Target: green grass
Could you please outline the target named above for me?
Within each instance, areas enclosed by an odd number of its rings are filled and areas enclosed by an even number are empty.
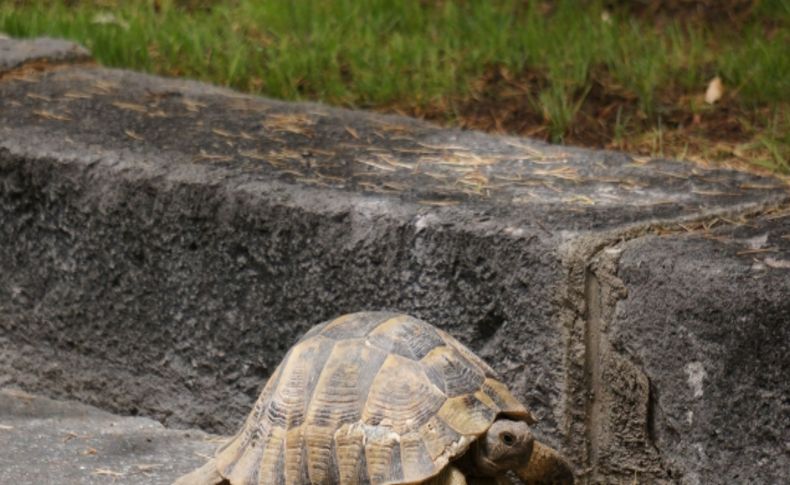
[[[410,112],[443,106],[451,123],[458,104],[470,98],[476,81],[494,66],[503,66],[513,73],[538,72],[543,80],[537,92],[528,93],[530,102],[544,117],[551,140],[562,141],[571,130],[596,80],[618,94],[636,99],[636,111],[619,115],[618,122],[641,119],[657,121],[673,95],[704,92],[706,81],[718,74],[736,95],[737,107],[750,110],[790,104],[789,0],[762,1],[740,29],[717,30],[714,25],[691,25],[670,21],[658,28],[622,11],[605,12],[600,2],[556,1],[550,14],[540,9],[546,2],[417,0],[270,0],[178,1],[166,0],[128,1],[0,1],[0,31],[19,37],[46,35],[66,37],[85,44],[101,64],[195,78],[277,98],[321,100],[332,104],[368,108],[398,108]],[[765,134],[766,148],[786,158],[786,137]],[[779,25],[769,34],[764,30],[765,18]],[[628,126],[617,126],[617,137],[627,136]],[[788,127],[781,115],[780,130]],[[765,118],[765,126],[777,123]]]

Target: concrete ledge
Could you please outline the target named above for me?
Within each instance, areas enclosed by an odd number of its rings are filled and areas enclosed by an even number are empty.
[[[267,100],[197,83],[79,65],[0,80],[0,273],[0,366],[9,382],[53,396],[68,396],[119,412],[151,416],[171,426],[194,426],[227,433],[235,429],[283,353],[310,325],[344,312],[372,309],[400,310],[440,325],[486,358],[541,420],[539,430],[576,461],[592,480],[633,479],[635,469],[646,480],[677,479],[671,473],[707,473],[684,461],[649,428],[663,385],[641,360],[614,347],[620,336],[608,327],[624,304],[638,309],[651,291],[623,304],[631,280],[620,279],[614,254],[625,244],[638,256],[658,232],[678,233],[691,225],[760,214],[789,203],[787,187],[778,180],[673,161],[635,159],[623,154],[558,147],[527,140],[445,129],[411,119]],[[713,268],[722,256],[712,248],[698,254]],[[739,285],[724,273],[715,285]],[[660,321],[665,309],[655,306],[650,321]],[[619,394],[625,405],[607,408]],[[785,304],[778,293],[771,293],[778,308]],[[613,422],[624,432],[607,432]],[[635,325],[626,316],[622,328]],[[747,397],[752,387],[737,390]]]

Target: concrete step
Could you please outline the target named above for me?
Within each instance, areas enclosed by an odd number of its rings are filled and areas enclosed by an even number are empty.
[[[684,356],[655,371],[648,358],[620,346],[621,329],[648,325],[681,327],[690,314],[681,312],[672,318],[670,305],[650,307],[648,297],[668,298],[651,287],[639,294],[619,267],[668,248],[678,267],[728,267],[730,260],[706,234],[738,220],[758,220],[777,233],[780,219],[760,218],[790,205],[787,186],[778,179],[682,162],[549,145],[531,140],[441,128],[412,119],[339,109],[316,104],[279,102],[198,83],[103,68],[59,57],[35,70],[16,67],[0,75],[0,284],[0,366],[10,383],[53,396],[69,396],[116,412],[149,415],[167,424],[227,433],[234,431],[287,348],[311,325],[348,311],[392,309],[418,316],[447,330],[490,362],[540,419],[539,432],[569,455],[590,480],[680,480],[719,483],[715,469],[682,451],[700,440],[665,439],[677,426],[660,415],[676,384],[676,366],[697,362],[712,376],[711,358]],[[789,269],[759,253],[768,278],[747,280],[781,315],[790,311],[790,300],[771,288],[790,277]],[[746,281],[724,272],[716,279],[686,280],[687,287],[722,295],[735,293]],[[707,341],[721,356],[738,355],[738,339],[710,337]],[[683,245],[689,228],[698,228],[701,250],[683,253]],[[758,390],[751,384],[738,388],[725,378],[721,392],[739,393],[746,400]],[[635,346],[661,362],[664,353],[649,342]],[[766,441],[744,455],[747,461],[775,445]],[[6,40],[0,52],[17,51],[28,41]],[[790,258],[786,245],[770,254],[779,262]],[[635,311],[616,313],[622,308],[653,308],[650,318]],[[787,466],[780,460],[766,466],[771,474]],[[744,464],[744,477],[762,469]],[[701,310],[726,302],[699,302]],[[782,426],[781,416],[771,415],[771,425]]]

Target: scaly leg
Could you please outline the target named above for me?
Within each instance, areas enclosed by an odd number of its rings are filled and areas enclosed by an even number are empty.
[[[532,454],[528,464],[523,468],[519,470],[515,470],[520,479],[527,485],[540,485],[544,484],[561,485],[570,485],[574,483],[574,475],[572,467],[568,461],[558,452],[552,448],[535,440]]]

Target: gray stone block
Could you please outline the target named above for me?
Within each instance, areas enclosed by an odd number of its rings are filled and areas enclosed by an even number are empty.
[[[718,221],[722,227],[698,228],[688,233],[646,237],[628,241],[608,255],[618,262],[613,265],[598,264],[605,292],[619,287],[619,300],[600,327],[600,382],[595,443],[600,473],[605,476],[644,474],[660,457],[668,479],[680,483],[782,483],[790,474],[790,381],[787,377],[790,366],[790,210],[736,222]]]

